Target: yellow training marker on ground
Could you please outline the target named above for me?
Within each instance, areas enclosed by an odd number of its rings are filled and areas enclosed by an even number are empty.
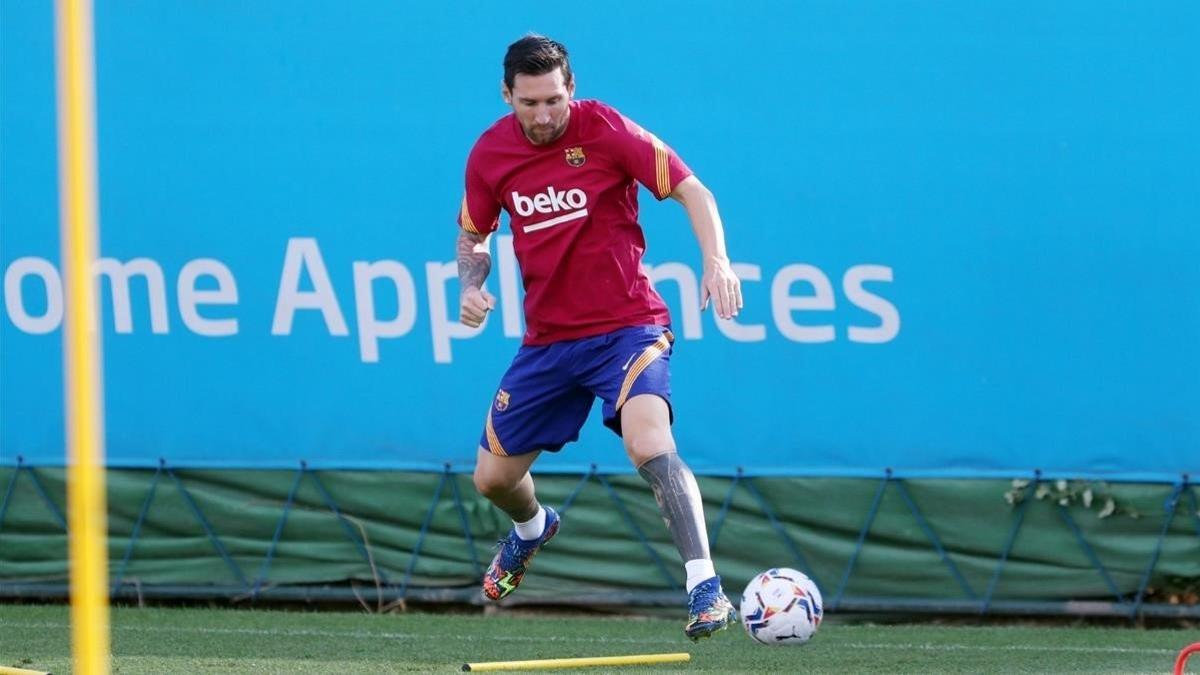
[[[678,662],[686,662],[690,660],[690,653],[663,653],[659,654],[629,655],[625,656],[545,659],[534,660],[467,663],[462,666],[462,671],[491,671],[564,668],[599,666],[643,665]]]
[[[50,675],[50,673],[43,671],[4,666],[0,666],[0,675]]]

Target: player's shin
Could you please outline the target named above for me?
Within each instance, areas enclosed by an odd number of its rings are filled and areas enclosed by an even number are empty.
[[[715,575],[710,555],[701,497],[694,475],[676,452],[668,452],[654,457],[638,467],[639,474],[650,484],[664,520],[683,561],[687,574],[687,589],[689,593],[695,585]]]

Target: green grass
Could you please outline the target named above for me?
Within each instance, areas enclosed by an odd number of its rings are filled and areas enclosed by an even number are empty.
[[[681,634],[681,620],[519,614],[389,614],[213,609],[115,608],[112,617],[115,673],[334,673],[455,672],[466,662],[673,652],[690,652],[692,661],[669,670],[664,667],[589,668],[572,672],[588,673],[619,672],[895,673],[960,672],[997,673],[1038,672],[1169,672],[1180,647],[1200,639],[1197,630],[1035,626],[861,625],[827,621],[812,643],[802,647],[771,648],[754,644],[739,628],[694,645]],[[70,659],[67,607],[0,604],[0,665],[69,673]],[[1193,661],[1188,672],[1200,671],[1200,663]]]

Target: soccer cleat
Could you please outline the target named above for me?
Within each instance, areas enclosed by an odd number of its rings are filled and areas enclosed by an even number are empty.
[[[726,628],[731,618],[737,618],[732,605],[721,588],[719,576],[714,576],[695,586],[689,595],[689,620],[684,629],[687,636],[694,641],[710,636],[715,632]]]
[[[484,577],[483,584],[483,595],[489,600],[498,601],[515,591],[521,582],[532,558],[558,531],[561,517],[551,508],[545,505],[546,523],[542,534],[538,539],[527,541],[520,538],[514,528],[499,543],[499,549]]]

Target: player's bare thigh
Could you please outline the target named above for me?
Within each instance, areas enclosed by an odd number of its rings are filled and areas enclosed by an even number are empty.
[[[671,429],[669,407],[664,399],[654,394],[640,394],[627,400],[620,410],[621,417],[622,435],[626,451],[632,464],[637,467],[656,456],[677,450]]]
[[[484,495],[497,491],[505,491],[514,487],[523,479],[528,472],[530,467],[539,455],[541,451],[535,451],[520,455],[512,456],[498,456],[491,453],[482,447],[478,447],[477,460],[474,476],[474,482],[478,491]]]

